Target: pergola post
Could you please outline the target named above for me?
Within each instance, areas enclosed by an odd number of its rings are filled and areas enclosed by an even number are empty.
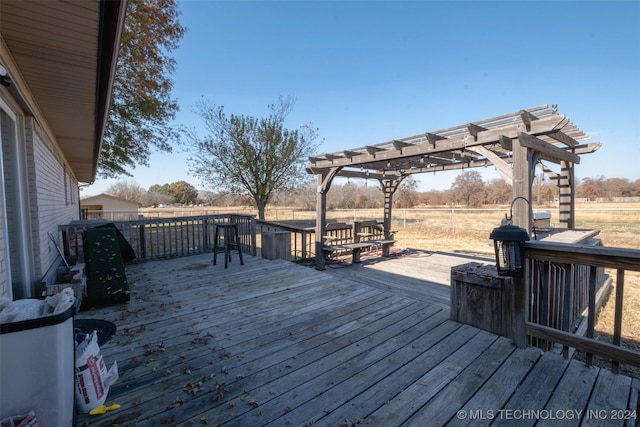
[[[526,230],[530,235],[532,228],[532,207],[531,203],[533,178],[535,174],[537,155],[535,151],[522,145],[520,139],[515,139],[512,145],[513,173],[512,196],[514,201],[519,197],[524,197],[529,203],[519,199],[513,203],[513,224]],[[512,326],[513,330],[514,342],[519,348],[526,347],[526,323],[528,315],[528,307],[529,299],[526,282],[528,275],[523,278],[514,277],[512,302],[513,312]],[[526,271],[529,266],[525,266]]]
[[[401,176],[400,177],[391,179],[383,179],[381,182],[384,193],[384,210],[383,217],[384,239],[391,239],[391,232],[390,234],[391,227],[392,215],[393,195],[404,178],[405,177]],[[382,256],[389,257],[390,247],[387,245],[383,245]]]
[[[315,250],[316,270],[325,270],[325,259],[323,250],[326,231],[326,198],[333,179],[341,168],[332,168],[326,172],[317,174],[317,190],[316,213],[315,244]]]
[[[575,218],[574,169],[574,165],[572,162],[564,161],[561,164],[561,172],[559,176],[558,186],[559,188],[559,222],[560,228],[570,229],[575,228]]]
[[[533,177],[535,173],[535,158],[537,157],[534,151],[522,145],[518,139],[515,139],[512,147],[513,157],[513,172],[512,199],[514,200],[519,197],[524,197],[529,203],[522,201],[516,201],[513,205],[513,224],[526,230],[531,234],[532,226],[532,213],[531,202]]]

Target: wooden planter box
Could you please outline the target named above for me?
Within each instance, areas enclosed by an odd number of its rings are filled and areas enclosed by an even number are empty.
[[[280,259],[287,260],[291,260],[291,232],[287,231],[263,231],[261,235],[262,247],[261,251],[263,258],[271,260]]]
[[[473,326],[496,334],[508,337],[513,339],[514,303],[514,293],[513,280],[508,277],[498,276],[495,265],[480,264],[474,262],[452,267],[451,272],[451,278],[450,319]]]

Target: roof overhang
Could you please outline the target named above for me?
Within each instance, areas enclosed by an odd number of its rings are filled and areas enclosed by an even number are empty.
[[[120,42],[124,24],[127,0],[30,1],[2,0],[0,4],[0,34],[2,41],[0,54],[8,57],[2,59],[12,81],[10,89],[23,108],[35,117],[59,147],[70,168],[79,182],[93,182],[96,176],[98,162],[111,101],[111,96]]]

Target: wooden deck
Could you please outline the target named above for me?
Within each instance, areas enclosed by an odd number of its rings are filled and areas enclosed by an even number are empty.
[[[249,426],[344,426],[367,425],[375,426],[504,425],[624,425],[613,417],[631,417],[638,408],[639,381],[533,348],[516,349],[510,340],[449,320],[449,267],[473,260],[456,255],[413,251],[398,257],[365,259],[358,265],[329,264],[325,272],[291,263],[246,256],[241,267],[235,255],[228,269],[211,263],[211,255],[200,255],[127,266],[127,275],[132,287],[132,300],[128,304],[79,313],[78,318],[103,318],[117,323],[118,333],[101,349],[108,366],[117,360],[121,377],[109,392],[108,401],[121,404],[121,409],[99,416],[79,415],[77,425],[106,426],[218,425]],[[635,418],[625,425],[636,425]]]

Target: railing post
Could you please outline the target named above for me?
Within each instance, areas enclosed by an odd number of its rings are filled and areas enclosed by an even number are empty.
[[[209,240],[208,225],[209,227],[208,221],[209,223],[208,218],[204,217],[203,218],[203,226],[202,224],[203,230],[203,252],[205,252],[209,250]]]
[[[527,347],[527,341],[526,324],[528,313],[529,297],[530,277],[531,277],[530,268],[531,262],[525,262],[524,267],[525,271],[523,277],[512,277],[513,294],[513,316],[514,316],[512,325],[513,331],[513,342],[517,347],[522,348]]]
[[[597,278],[597,266],[590,266],[589,270],[588,287],[588,315],[586,336],[589,338],[594,338],[596,315],[596,304]],[[589,352],[586,355],[586,359],[587,365],[592,366],[593,354]]]
[[[562,268],[564,273],[563,288],[562,319],[562,330],[568,333],[571,329],[571,310],[573,305],[572,272],[572,264],[564,264]],[[569,358],[570,350],[567,345],[563,345],[563,358]]]
[[[251,217],[250,220],[250,235],[251,245],[250,252],[252,256],[256,256],[257,254],[257,243],[256,228],[256,224],[255,217]]]
[[[302,231],[301,234],[301,247],[302,245],[301,252],[301,256],[303,261],[306,261],[307,257],[307,253],[306,255],[307,249],[306,250],[307,240],[307,233],[304,231]]]
[[[616,275],[616,285],[614,326],[613,337],[613,344],[617,346],[621,345],[622,314],[624,291],[624,270],[619,268]],[[612,370],[616,375],[619,371],[619,361],[613,360],[612,363]]]
[[[142,222],[138,228],[140,247],[140,258],[144,260],[146,260],[146,251],[145,230],[145,226]]]

